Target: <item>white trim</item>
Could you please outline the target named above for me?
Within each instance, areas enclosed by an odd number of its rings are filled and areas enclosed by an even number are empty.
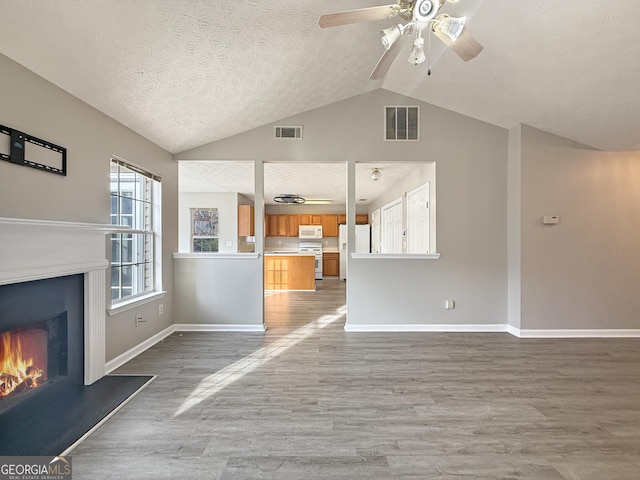
[[[363,324],[353,325],[347,323],[344,328],[346,332],[507,332],[507,325],[503,324]]]
[[[129,227],[118,226],[109,224],[87,223],[83,223],[64,221],[58,221],[16,218],[0,217],[0,225],[10,225],[20,227],[42,227],[48,229],[57,228],[65,230],[70,229],[78,231],[86,230],[92,233],[99,232],[108,233],[118,231],[125,231],[129,230]]]
[[[256,259],[260,257],[260,253],[239,253],[235,254],[231,253],[184,253],[176,252],[172,254],[174,259]]]
[[[99,422],[89,430],[70,446],[59,455],[61,456],[68,456],[71,452],[94,432],[105,423],[114,415],[134,398],[152,382],[158,377],[154,375],[146,382],[121,403],[110,412]]]
[[[520,329],[510,326],[507,331],[511,334],[519,338],[640,338],[640,329]]]
[[[115,370],[134,358],[175,332],[175,324],[159,332],[111,360],[105,363],[105,373],[108,374]]]
[[[267,330],[264,325],[230,324],[174,324],[175,331],[194,332],[263,332]]]
[[[94,261],[79,263],[60,265],[54,265],[42,266],[5,271],[0,271],[0,285],[30,281],[40,279],[79,274],[94,270],[106,269],[109,264],[105,259],[98,261]]]
[[[106,310],[108,314],[110,316],[116,315],[121,313],[138,307],[145,304],[150,303],[164,297],[166,292],[162,290],[160,291],[156,291],[143,295],[142,295],[114,304]]]
[[[424,254],[404,254],[396,253],[398,254],[386,253],[387,254],[381,253],[377,254],[373,253],[352,253],[350,258],[357,259],[382,259],[399,260],[403,259],[416,260],[435,260],[439,259],[441,255],[440,253]]]

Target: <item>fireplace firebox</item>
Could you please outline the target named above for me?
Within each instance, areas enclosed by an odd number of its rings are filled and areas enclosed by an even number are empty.
[[[0,414],[28,402],[31,397],[53,393],[52,386],[59,383],[65,384],[82,385],[83,375],[83,275],[73,275],[0,286]]]

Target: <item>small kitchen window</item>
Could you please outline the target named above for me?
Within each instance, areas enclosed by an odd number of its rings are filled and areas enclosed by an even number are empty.
[[[196,253],[203,252],[207,253],[219,251],[219,213],[217,208],[191,208],[191,222],[192,252]]]
[[[387,141],[419,141],[419,106],[385,106],[385,133],[384,139]]]

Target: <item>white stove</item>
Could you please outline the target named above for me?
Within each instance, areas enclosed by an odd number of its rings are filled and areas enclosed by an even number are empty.
[[[322,242],[299,242],[298,253],[313,253],[315,256],[315,279],[318,280],[323,278],[323,265]]]

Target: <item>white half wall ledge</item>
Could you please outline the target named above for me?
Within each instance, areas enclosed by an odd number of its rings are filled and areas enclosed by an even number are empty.
[[[508,328],[509,333],[519,338],[574,338],[640,338],[640,329],[520,329],[510,326]]]
[[[346,332],[366,332],[370,333],[377,332],[431,332],[435,333],[439,332],[484,333],[488,332],[497,333],[507,333],[507,324],[357,324],[355,325],[347,323],[344,328]]]
[[[380,260],[378,259],[391,260],[438,260],[441,255],[440,253],[424,254],[402,254],[398,253],[394,254],[388,253],[352,253],[350,258],[357,259],[373,259]]]

